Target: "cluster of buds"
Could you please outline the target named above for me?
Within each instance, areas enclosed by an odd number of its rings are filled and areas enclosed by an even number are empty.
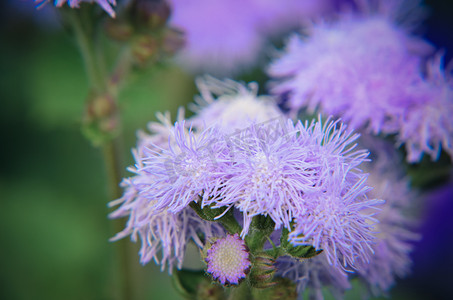
[[[160,58],[174,54],[184,46],[184,36],[181,31],[167,26],[167,22],[171,14],[171,9],[169,4],[164,0],[132,0],[129,4],[116,19],[109,19],[106,23],[105,30],[109,37],[116,41],[129,44],[135,63],[140,66],[145,66],[149,63],[158,61]]]
[[[118,107],[112,95],[108,93],[98,94],[93,92],[87,99],[84,120],[84,127],[83,127],[85,135],[92,141],[94,145],[100,145],[107,139],[111,138],[117,133],[119,121]]]

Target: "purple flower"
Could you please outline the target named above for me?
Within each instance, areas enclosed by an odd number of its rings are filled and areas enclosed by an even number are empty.
[[[211,274],[215,280],[218,280],[222,285],[239,284],[240,280],[246,277],[246,275],[250,269],[251,265],[249,258],[249,253],[244,241],[236,234],[234,235],[229,235],[224,238],[215,240],[215,241],[207,251],[206,264],[207,262],[207,272]]]
[[[222,1],[202,0],[172,0],[173,13],[170,22],[174,26],[181,28],[186,33],[186,48],[181,52],[180,62],[190,70],[195,71],[208,72],[212,74],[229,74],[242,68],[246,69],[254,65],[257,61],[259,52],[263,44],[263,37],[257,34],[249,1],[235,0]]]
[[[189,205],[191,201],[198,201],[201,197],[203,207],[205,202],[220,186],[219,176],[217,171],[219,162],[221,163],[225,145],[218,137],[222,136],[216,128],[211,128],[199,133],[194,133],[191,128],[187,129],[184,122],[175,124],[171,131],[167,147],[156,150],[148,148],[143,149],[143,156],[137,168],[138,173],[146,175],[149,179],[140,186],[140,193],[148,199],[157,201],[155,209],[160,210],[167,209],[173,213],[179,212]]]
[[[140,190],[141,184],[150,179],[144,174],[139,174],[134,177],[125,179],[121,185],[125,188],[125,192],[122,198],[112,202],[109,206],[121,205],[116,211],[110,214],[110,218],[129,217],[127,224],[125,229],[112,238],[113,241],[123,238],[130,235],[134,243],[139,236],[142,245],[140,251],[140,262],[146,265],[152,258],[161,268],[162,272],[167,266],[170,274],[174,267],[181,269],[187,243],[192,239],[198,247],[203,248],[204,244],[199,236],[206,238],[214,236],[222,236],[224,232],[223,228],[216,223],[208,222],[201,220],[191,208],[187,208],[175,214],[172,213],[167,210],[158,211],[154,208],[155,200],[151,200],[141,195]]]
[[[323,289],[327,287],[335,299],[343,299],[343,295],[346,290],[351,288],[347,275],[339,269],[333,267],[329,264],[325,254],[321,253],[315,257],[303,260],[298,260],[287,256],[279,258],[277,262],[277,275],[293,280],[296,284],[299,295],[303,295],[307,289],[309,299],[324,300]]]
[[[419,162],[425,152],[429,154],[433,160],[437,160],[440,154],[441,148],[445,151],[453,158],[453,78],[450,70],[445,73],[443,63],[443,56],[438,53],[427,65],[427,72],[425,80],[420,83],[419,100],[409,107],[406,113],[400,123],[400,130],[398,138],[400,144],[404,143],[408,154],[407,158],[408,162]]]
[[[179,58],[180,62],[189,69],[196,72],[206,72],[211,74],[224,75],[240,72],[254,66],[262,57],[262,51],[268,34],[279,32],[292,26],[297,26],[303,17],[311,16],[325,10],[329,1],[325,0],[319,1],[307,0],[303,1],[293,0],[282,0],[277,2],[266,0],[171,0],[173,14],[170,21],[172,25],[181,28],[186,34],[186,47]]]
[[[373,252],[372,248],[375,238],[372,233],[376,220],[372,217],[376,212],[376,206],[383,202],[378,200],[368,200],[365,193],[370,189],[365,184],[365,180],[359,181],[354,186],[347,186],[344,178],[340,177],[335,181],[331,182],[331,189],[323,194],[305,198],[303,202],[304,210],[296,216],[295,229],[289,234],[289,240],[295,245],[312,245],[317,249],[323,249],[327,260],[333,267],[339,267],[346,271],[357,268],[356,261],[360,259],[368,262],[370,257]],[[368,213],[370,209],[374,211]]]
[[[355,262],[359,258],[367,262],[372,252],[371,245],[375,242],[372,232],[375,221],[373,216],[376,212],[376,206],[382,203],[382,200],[368,199],[366,193],[371,189],[365,183],[367,175],[363,173],[358,167],[366,158],[368,154],[365,150],[355,150],[355,145],[350,145],[359,137],[346,130],[342,124],[338,129],[338,121],[336,122],[328,122],[323,127],[321,122],[311,125],[309,133],[315,140],[319,150],[321,167],[316,185],[319,189],[317,193],[304,194],[298,201],[301,208],[295,216],[295,223],[293,231],[289,235],[289,241],[296,245],[312,245],[318,249],[323,249],[327,260],[330,264],[348,271],[352,268],[356,268]]]
[[[282,225],[289,228],[295,213],[301,209],[299,198],[304,194],[314,190],[314,186],[317,179],[316,175],[319,165],[315,149],[310,144],[310,139],[304,139],[303,134],[298,132],[307,130],[299,123],[295,127],[291,120],[277,119],[263,124],[254,124],[245,130],[227,137],[227,143],[232,163],[226,165],[221,168],[223,174],[219,197],[211,200],[217,207],[233,205],[243,212],[244,221],[242,235],[246,235],[252,218],[257,215],[269,215],[275,223],[276,229]]]
[[[192,110],[197,114],[190,119],[194,127],[198,128],[202,128],[216,124],[223,133],[229,134],[237,130],[244,129],[254,123],[261,123],[279,117],[283,117],[282,113],[276,104],[273,98],[266,96],[257,96],[258,85],[253,82],[246,85],[240,83],[232,80],[219,80],[209,76],[198,78],[196,82],[201,95],[195,98],[196,103],[192,105]]]
[[[276,79],[272,91],[277,94],[289,93],[289,106],[293,115],[303,108],[307,108],[310,113],[319,108],[323,113],[340,117],[354,128],[366,127],[375,133],[395,133],[398,129],[399,121],[413,101],[418,92],[415,86],[422,81],[419,70],[420,58],[431,49],[425,41],[411,36],[403,29],[397,27],[391,19],[396,12],[389,12],[364,15],[343,15],[338,21],[331,23],[326,22],[314,24],[306,38],[296,34],[290,39],[282,56],[271,64],[269,74]]]
[[[354,135],[338,122],[327,121],[324,126],[321,121],[303,125],[299,122],[295,126],[290,119],[283,123],[277,120],[263,124],[256,124],[238,133],[228,136],[227,144],[232,163],[226,163],[218,169],[223,175],[217,196],[205,201],[215,207],[233,206],[243,212],[243,224],[242,237],[247,234],[253,217],[257,215],[269,215],[275,223],[275,229],[283,226],[290,229],[289,240],[294,245],[312,245],[318,249],[323,249],[330,264],[336,267],[355,268],[355,260],[360,257],[368,262],[374,237],[371,232],[375,221],[371,213],[364,211],[372,209],[383,201],[377,200],[369,200],[366,195],[370,188],[365,185],[366,176],[358,167],[366,158],[367,152],[363,150],[355,150],[354,142],[359,135]]]
[[[400,164],[394,151],[390,152],[385,149],[386,145],[375,138],[367,141],[374,153],[374,161],[366,166],[369,176],[366,183],[375,188],[368,193],[369,197],[381,198],[386,200],[376,218],[379,222],[374,231],[378,241],[373,246],[374,253],[369,262],[363,262],[358,269],[358,273],[374,296],[385,294],[394,283],[396,277],[404,277],[409,271],[412,262],[409,255],[413,248],[413,242],[420,238],[418,234],[413,233],[410,228],[414,227],[414,221],[407,216],[411,205],[416,203],[417,195],[410,190],[408,178],[402,176],[402,170],[396,166]]]
[[[78,8],[80,4],[80,3],[85,2],[91,3],[95,2],[99,5],[113,18],[115,18],[116,14],[112,7],[116,5],[116,0],[55,0],[53,4],[57,7],[61,7],[66,3],[72,8]],[[38,7],[44,5],[49,2],[51,1],[49,0],[34,0],[34,1]]]
[[[188,190],[185,195],[183,188],[172,190],[171,182],[168,177],[176,172],[171,168],[166,171],[159,169],[160,173],[150,172],[146,165],[151,161],[163,163],[165,168],[165,159],[175,153],[178,144],[183,148],[195,139],[184,126],[184,122],[176,123],[175,127],[170,125],[170,117],[168,113],[164,115],[160,114],[156,115],[162,123],[152,122],[148,126],[152,134],[148,135],[144,133],[139,134],[138,148],[133,151],[136,163],[134,167],[130,167],[129,171],[137,175],[123,180],[122,185],[125,189],[123,197],[110,203],[110,207],[121,204],[117,210],[110,214],[110,218],[129,217],[126,228],[111,239],[116,240],[131,235],[133,242],[139,237],[142,243],[140,254],[140,262],[146,265],[152,258],[164,270],[167,265],[170,273],[175,266],[181,268],[187,243],[192,239],[201,249],[204,245],[199,236],[207,238],[214,236],[222,236],[224,232],[223,228],[217,223],[202,221],[190,207],[183,207],[173,214],[167,207],[157,209],[161,194],[154,194],[157,185],[161,188],[158,192],[179,193],[187,198],[193,195],[193,199],[198,199],[197,193],[192,190]],[[187,188],[190,189],[190,175],[187,181],[177,181],[185,183]],[[180,111],[177,118],[182,118],[184,112]],[[173,161],[168,161],[168,167],[172,166]]]
[[[163,148],[168,149],[169,145],[175,141],[172,138],[172,130],[174,125],[171,119],[170,112],[166,111],[168,112],[162,113],[159,112],[155,114],[159,122],[150,122],[146,125],[148,129],[151,134],[146,133],[145,131],[139,130],[137,134],[138,138],[138,144],[136,150],[135,150],[141,158],[145,154],[142,152],[146,149],[150,150],[150,149],[158,151]],[[185,111],[183,107],[179,107],[176,119],[177,123],[182,123],[184,120]]]

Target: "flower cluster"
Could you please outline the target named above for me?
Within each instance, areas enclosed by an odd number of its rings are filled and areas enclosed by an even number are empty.
[[[277,265],[278,275],[288,278],[296,282],[299,293],[308,290],[310,298],[324,300],[322,289],[326,286],[336,299],[342,299],[345,291],[351,288],[349,279],[359,277],[371,295],[376,296],[385,295],[395,281],[395,277],[404,277],[408,273],[411,263],[409,255],[413,247],[413,242],[419,239],[419,235],[411,231],[414,226],[412,219],[406,216],[410,203],[414,201],[416,197],[415,193],[411,192],[407,178],[403,177],[401,171],[394,167],[398,160],[391,145],[371,136],[366,136],[366,139],[362,139],[362,144],[369,146],[372,152],[373,162],[365,164],[364,169],[369,172],[367,183],[374,188],[367,193],[369,197],[386,199],[385,203],[379,206],[380,212],[376,215],[377,223],[372,233],[376,239],[376,243],[371,245],[373,251],[369,257],[369,261],[363,261],[363,257],[359,258],[356,265],[356,272],[345,273],[330,266],[328,256],[324,253],[305,261],[301,261],[291,257],[283,257],[278,260]]]
[[[179,221],[192,235],[186,234],[185,241],[200,232],[208,238],[214,231],[221,232],[201,220],[196,225],[187,210],[192,203],[197,203],[201,208],[214,209],[239,210],[242,214],[241,238],[247,238],[255,216],[269,216],[275,229],[286,228],[289,232],[288,240],[294,247],[311,245],[317,249],[322,249],[329,265],[342,271],[356,268],[356,261],[368,261],[375,241],[372,233],[376,208],[383,201],[368,198],[366,194],[370,189],[365,183],[367,175],[360,170],[361,163],[365,161],[368,154],[365,150],[357,150],[354,143],[358,137],[338,121],[293,122],[289,119],[275,118],[263,123],[256,123],[256,119],[262,117],[261,110],[256,110],[257,115],[249,120],[249,127],[239,131],[237,127],[222,130],[226,125],[239,126],[237,120],[233,122],[227,108],[216,117],[217,122],[207,119],[206,124],[214,123],[208,128],[191,127],[185,121],[176,122],[174,126],[156,126],[154,122],[150,127],[160,129],[148,138],[149,144],[143,143],[136,156],[135,177],[125,181],[126,195],[118,201],[124,204],[111,217],[131,215],[128,227],[119,237],[135,232],[151,235],[160,240],[163,245],[174,245],[173,236],[168,229],[162,232],[150,229],[158,221],[171,219],[172,226]],[[201,109],[215,111],[216,105],[235,106],[241,101],[254,101],[265,110],[273,106],[265,101],[259,101],[259,97],[248,93],[244,86],[234,83],[233,93],[220,96]],[[141,260],[146,263],[149,257],[156,254],[149,238],[144,240],[144,252],[150,253]],[[169,133],[166,144],[161,142],[157,137],[165,132]],[[194,116],[194,123],[199,122],[203,115]],[[202,95],[208,98],[212,95],[202,90]],[[226,87],[221,84],[216,91]],[[233,84],[229,80],[223,84]],[[233,128],[238,130],[230,134]]]

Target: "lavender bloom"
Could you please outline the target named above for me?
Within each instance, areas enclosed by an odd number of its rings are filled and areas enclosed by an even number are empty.
[[[277,262],[277,275],[290,279],[296,283],[299,295],[303,295],[307,289],[309,299],[323,300],[324,298],[322,291],[324,287],[327,287],[335,299],[343,299],[343,295],[346,290],[351,288],[347,275],[340,270],[331,266],[328,262],[324,253],[319,254],[321,255],[305,260],[298,260],[287,256],[279,258]]]
[[[121,206],[114,212],[110,214],[110,218],[116,218],[130,216],[125,229],[112,238],[112,242],[130,235],[134,243],[139,236],[142,245],[140,251],[140,262],[145,265],[152,259],[160,266],[162,271],[167,267],[170,274],[174,267],[181,269],[187,243],[192,239],[198,247],[203,248],[205,244],[200,240],[199,235],[203,236],[207,238],[214,236],[221,236],[225,233],[223,229],[220,225],[201,220],[192,209],[187,208],[178,213],[174,214],[167,211],[163,211],[159,212],[154,209],[154,202],[142,196],[139,191],[142,182],[149,180],[145,174],[138,174],[137,176],[124,180],[122,186],[126,189],[123,197],[110,203],[110,206],[121,204]]]
[[[249,1],[237,0],[218,1],[206,0],[172,0],[173,13],[170,22],[174,26],[181,28],[186,33],[186,47],[181,54],[180,62],[192,71],[208,72],[212,74],[229,74],[241,68],[248,68],[255,64],[260,50],[264,42],[263,37],[257,34],[254,23],[252,8]]]
[[[112,7],[116,5],[116,0],[55,0],[53,4],[57,7],[61,7],[66,3],[72,8],[78,8],[80,4],[80,3],[85,2],[91,3],[95,2],[99,5],[113,18],[115,18],[116,14]],[[34,0],[34,1],[38,7],[44,5],[49,2],[51,1],[49,0]]]
[[[173,14],[170,21],[172,25],[181,28],[186,34],[186,47],[179,58],[180,62],[190,70],[196,72],[206,72],[211,74],[224,75],[240,72],[254,66],[260,58],[269,32],[274,33],[299,24],[302,18],[316,14],[326,9],[328,0],[319,1],[307,0],[302,1],[292,0],[271,1],[267,0],[171,0]]]
[[[356,145],[352,144],[358,137],[341,125],[337,122],[328,122],[323,126],[321,122],[313,123],[307,130],[308,134],[314,141],[316,151],[319,155],[320,167],[317,180],[315,185],[318,189],[317,193],[308,193],[299,198],[299,204],[301,208],[295,216],[295,228],[289,235],[289,241],[296,245],[312,245],[318,249],[323,249],[327,260],[331,265],[345,269],[356,268],[355,261],[359,257],[367,261],[371,253],[371,246],[374,241],[374,237],[371,233],[375,221],[373,217],[377,205],[381,204],[382,200],[371,200],[367,198],[366,193],[370,188],[365,185],[366,175],[358,167],[366,158],[368,154],[365,150],[355,150]],[[365,212],[370,208],[373,212]]]
[[[202,128],[216,124],[224,134],[229,134],[237,130],[244,129],[254,123],[259,123],[267,121],[274,118],[283,117],[282,113],[272,98],[268,96],[257,96],[258,88],[257,83],[251,82],[247,86],[232,80],[218,80],[212,77],[207,76],[198,78],[196,83],[200,92],[200,96],[196,97],[192,110],[197,113],[194,117],[190,119],[194,127],[198,128]]]
[[[211,274],[215,280],[218,280],[221,284],[226,285],[234,284],[237,285],[246,275],[250,269],[251,265],[249,258],[249,253],[244,241],[236,234],[234,235],[229,235],[224,238],[216,240],[207,251],[207,255],[206,259],[207,265],[207,272]]]
[[[374,296],[385,294],[394,283],[396,277],[404,277],[409,271],[410,266],[412,262],[409,255],[413,248],[412,243],[419,239],[419,235],[413,233],[410,229],[414,225],[412,220],[406,215],[411,203],[416,199],[416,194],[410,191],[408,179],[401,176],[402,171],[394,167],[398,164],[394,150],[389,153],[384,147],[382,141],[370,140],[371,149],[376,152],[374,161],[368,165],[369,177],[367,183],[375,188],[368,193],[368,197],[375,197],[387,200],[381,207],[381,211],[375,218],[380,222],[376,225],[375,234],[377,238],[377,243],[373,245],[374,254],[370,259],[369,263],[363,262],[358,269],[358,273]]]
[[[355,261],[359,257],[368,262],[374,237],[371,232],[375,221],[372,217],[373,213],[366,213],[365,210],[372,209],[382,201],[370,200],[366,197],[369,187],[365,185],[366,175],[362,173],[358,167],[366,158],[368,152],[361,150],[354,150],[355,145],[350,145],[359,137],[345,130],[345,125],[338,126],[338,122],[328,122],[323,126],[321,122],[314,122],[310,125],[294,124],[289,119],[287,123],[272,122],[262,125],[254,125],[238,134],[230,135],[227,143],[233,163],[222,166],[219,171],[224,174],[218,196],[205,201],[215,207],[233,206],[243,212],[243,226],[242,237],[247,234],[252,218],[257,215],[269,215],[275,223],[276,228],[283,226],[290,229],[289,241],[295,245],[312,245],[318,249],[323,249],[330,264],[336,267],[347,268],[355,268]],[[290,225],[295,220],[295,226]]]
[[[146,264],[152,259],[161,266],[162,271],[167,266],[171,274],[173,267],[181,268],[187,243],[192,239],[199,248],[204,246],[198,235],[208,238],[214,236],[223,236],[224,232],[223,228],[218,224],[201,220],[191,208],[183,208],[176,213],[172,213],[167,209],[156,209],[159,199],[153,195],[153,186],[157,182],[164,186],[166,175],[163,180],[157,173],[147,172],[145,163],[150,160],[157,160],[170,151],[172,143],[177,145],[176,132],[179,132],[178,138],[183,138],[187,132],[184,126],[184,122],[176,125],[176,129],[170,125],[170,117],[168,113],[164,115],[157,115],[163,124],[150,123],[148,128],[152,131],[152,135],[139,134],[138,148],[133,151],[136,163],[135,167],[130,167],[129,171],[137,175],[123,180],[122,185],[125,189],[123,197],[110,203],[110,207],[122,204],[116,211],[110,214],[111,218],[130,216],[126,228],[111,239],[116,240],[131,235],[133,242],[139,237],[142,243],[140,254],[141,263]],[[178,117],[182,117],[183,112],[181,110]],[[167,136],[166,143],[161,142]]]
[[[211,200],[217,207],[233,205],[243,212],[244,221],[242,235],[246,235],[252,218],[257,215],[269,215],[275,223],[276,229],[282,225],[289,228],[295,213],[301,209],[299,200],[303,194],[315,190],[316,172],[319,165],[315,151],[309,143],[310,139],[304,139],[302,133],[299,137],[297,132],[306,130],[300,123],[294,126],[291,120],[285,121],[279,119],[259,125],[254,124],[244,131],[229,136],[227,142],[229,149],[232,163],[222,167],[223,174],[219,197]]]
[[[270,65],[269,74],[276,79],[273,92],[277,94],[289,93],[289,106],[294,116],[301,108],[306,108],[311,112],[318,108],[325,114],[340,116],[354,128],[366,127],[375,133],[395,133],[399,128],[399,121],[416,97],[418,91],[413,87],[421,82],[419,67],[421,56],[426,54],[430,49],[429,45],[424,41],[408,35],[404,29],[397,27],[391,19],[396,12],[389,11],[363,16],[357,15],[343,15],[337,22],[313,24],[307,39],[295,34],[289,41],[284,54]]]
[[[423,153],[429,154],[433,160],[437,160],[440,154],[441,148],[446,151],[453,160],[453,80],[451,70],[444,73],[443,66],[443,56],[439,53],[428,64],[426,78],[420,85],[420,100],[409,108],[407,112],[401,121],[398,139],[400,144],[404,143],[408,154],[407,158],[408,162],[417,162],[421,160]]]
[[[181,211],[192,201],[198,201],[201,196],[203,206],[207,200],[218,188],[220,184],[218,172],[218,164],[222,162],[224,152],[225,143],[219,142],[220,132],[215,128],[211,128],[199,133],[195,133],[191,130],[186,128],[184,120],[182,123],[176,123],[172,129],[167,148],[161,148],[157,151],[146,147],[143,152],[142,166],[137,169],[140,173],[146,174],[149,178],[148,182],[144,183],[139,190],[150,200],[157,200],[156,207],[157,210],[167,209],[173,213]],[[174,143],[170,142],[174,139]]]
[[[136,150],[141,157],[144,155],[143,150],[146,149],[152,149],[159,152],[159,149],[168,149],[170,144],[174,143],[174,139],[172,139],[172,134],[173,124],[171,120],[170,112],[166,111],[168,112],[162,113],[156,113],[156,117],[159,122],[149,122],[147,126],[151,134],[145,133],[147,132],[141,130],[137,132],[138,140],[138,145]],[[176,120],[178,123],[182,123],[184,120],[185,111],[183,107],[180,107],[178,110]]]

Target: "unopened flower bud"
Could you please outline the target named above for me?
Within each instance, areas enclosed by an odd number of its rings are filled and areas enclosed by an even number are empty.
[[[105,24],[105,29],[107,34],[111,39],[122,42],[127,40],[130,39],[133,33],[133,29],[132,25],[126,22],[121,21],[112,19],[109,19]]]
[[[144,27],[147,29],[155,29],[161,27],[165,25],[171,13],[170,5],[164,0],[134,0],[131,5],[134,18],[140,27]]]
[[[132,52],[134,57],[137,61],[137,62],[142,64],[147,62],[157,51],[158,50],[158,46],[156,41],[152,36],[146,35],[141,35],[134,40],[132,47]]]
[[[115,135],[118,129],[118,109],[114,99],[110,94],[96,94],[90,97],[87,102],[85,111],[83,131],[92,142],[97,146],[107,139]]]
[[[173,28],[169,28],[164,33],[162,49],[166,54],[173,55],[184,47],[186,43],[184,32],[180,30]]]
[[[239,284],[241,280],[245,278],[249,271],[251,264],[249,258],[249,251],[243,240],[236,234],[234,235],[229,235],[225,238],[217,239],[214,243],[206,245],[210,247],[206,252],[207,272],[212,275],[213,279],[224,285],[235,285]]]
[[[256,256],[253,260],[253,265],[250,274],[250,281],[253,287],[258,288],[267,288],[276,284],[273,280],[276,270],[275,264],[275,260],[272,256],[265,254],[261,254]]]

